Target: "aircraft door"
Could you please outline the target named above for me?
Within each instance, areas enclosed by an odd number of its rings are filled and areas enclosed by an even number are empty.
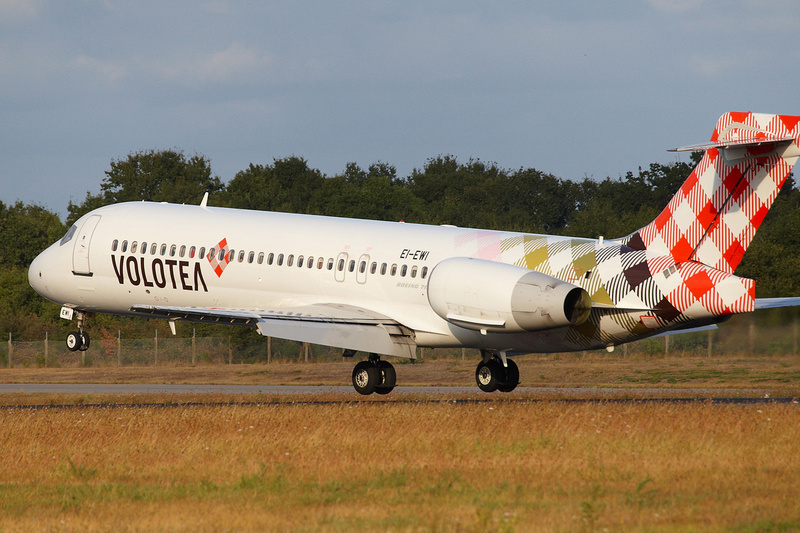
[[[336,262],[334,266],[334,275],[336,281],[343,282],[345,278],[345,274],[347,266],[348,254],[347,252],[343,252],[338,255]]]
[[[75,241],[73,252],[73,273],[79,275],[91,276],[92,274],[89,255],[91,238],[100,219],[100,215],[93,215],[87,218],[80,230]]]

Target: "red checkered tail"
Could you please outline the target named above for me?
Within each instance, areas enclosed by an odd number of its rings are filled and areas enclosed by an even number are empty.
[[[709,143],[681,148],[676,151],[705,150],[700,162],[662,212],[653,222],[623,239],[624,243],[637,250],[647,249],[664,255],[671,255],[676,263],[695,261],[728,273],[733,273],[800,154],[800,116],[774,115],[730,112],[720,117]]]

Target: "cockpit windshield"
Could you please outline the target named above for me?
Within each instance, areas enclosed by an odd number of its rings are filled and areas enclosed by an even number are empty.
[[[60,242],[60,246],[62,246],[70,241],[73,237],[77,229],[77,225],[72,225],[64,236],[61,240]]]

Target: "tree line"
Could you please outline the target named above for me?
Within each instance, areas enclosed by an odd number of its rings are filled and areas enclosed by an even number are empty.
[[[433,158],[407,176],[399,177],[393,165],[379,161],[364,168],[351,162],[340,175],[329,176],[309,166],[305,158],[293,156],[273,160],[271,164],[250,164],[226,184],[213,174],[209,159],[199,154],[188,156],[180,150],[154,150],[132,153],[123,159],[112,160],[96,194],[88,193],[81,203],[68,203],[66,220],[38,205],[0,203],[0,331],[17,339],[40,339],[43,331],[62,336],[70,324],[58,318],[58,306],[42,299],[27,284],[27,268],[35,256],[56,240],[82,215],[101,206],[124,201],[150,201],[198,204],[206,191],[210,193],[209,205],[239,208],[431,224],[451,224],[457,226],[586,237],[622,237],[643,226],[657,216],[690,173],[701,154],[693,154],[691,162],[655,163],[619,178],[569,180],[531,168],[507,169],[477,159],[461,162],[449,154]],[[758,297],[800,295],[800,192],[790,176],[736,273],[756,279]],[[93,318],[90,326],[111,330],[124,329],[129,336],[150,335],[152,327],[143,320],[105,316]],[[245,337],[246,331],[229,334]]]

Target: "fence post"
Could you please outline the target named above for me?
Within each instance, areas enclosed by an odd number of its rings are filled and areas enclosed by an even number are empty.
[[[9,334],[8,347],[7,368],[11,368],[12,353],[13,349],[12,344],[12,334],[10,331]]]
[[[154,364],[157,365],[158,351],[158,331],[156,328],[155,332],[154,345]]]
[[[121,365],[121,332],[122,331],[118,330],[117,347],[117,353],[118,367],[122,366]]]
[[[193,328],[192,343],[192,355],[191,362],[192,366],[195,366],[196,360],[196,342],[195,338],[196,332],[196,328]]]
[[[272,350],[272,339],[271,337],[267,337],[267,344],[268,342],[267,351],[267,364],[271,364]]]
[[[713,337],[713,330],[709,329],[707,332],[707,354],[709,358],[712,357]]]
[[[669,356],[669,335],[665,335],[665,352],[664,350],[665,356]]]
[[[229,356],[228,360],[229,364],[232,364],[232,356],[233,358],[232,349],[232,338],[229,334],[229,343],[228,348]]]
[[[47,330],[45,334],[44,351],[44,357],[45,362],[44,364],[46,368],[48,365],[49,346],[48,345],[48,334]]]
[[[749,321],[748,339],[748,343],[749,355],[753,355],[755,344],[755,326],[753,318],[751,313]]]

